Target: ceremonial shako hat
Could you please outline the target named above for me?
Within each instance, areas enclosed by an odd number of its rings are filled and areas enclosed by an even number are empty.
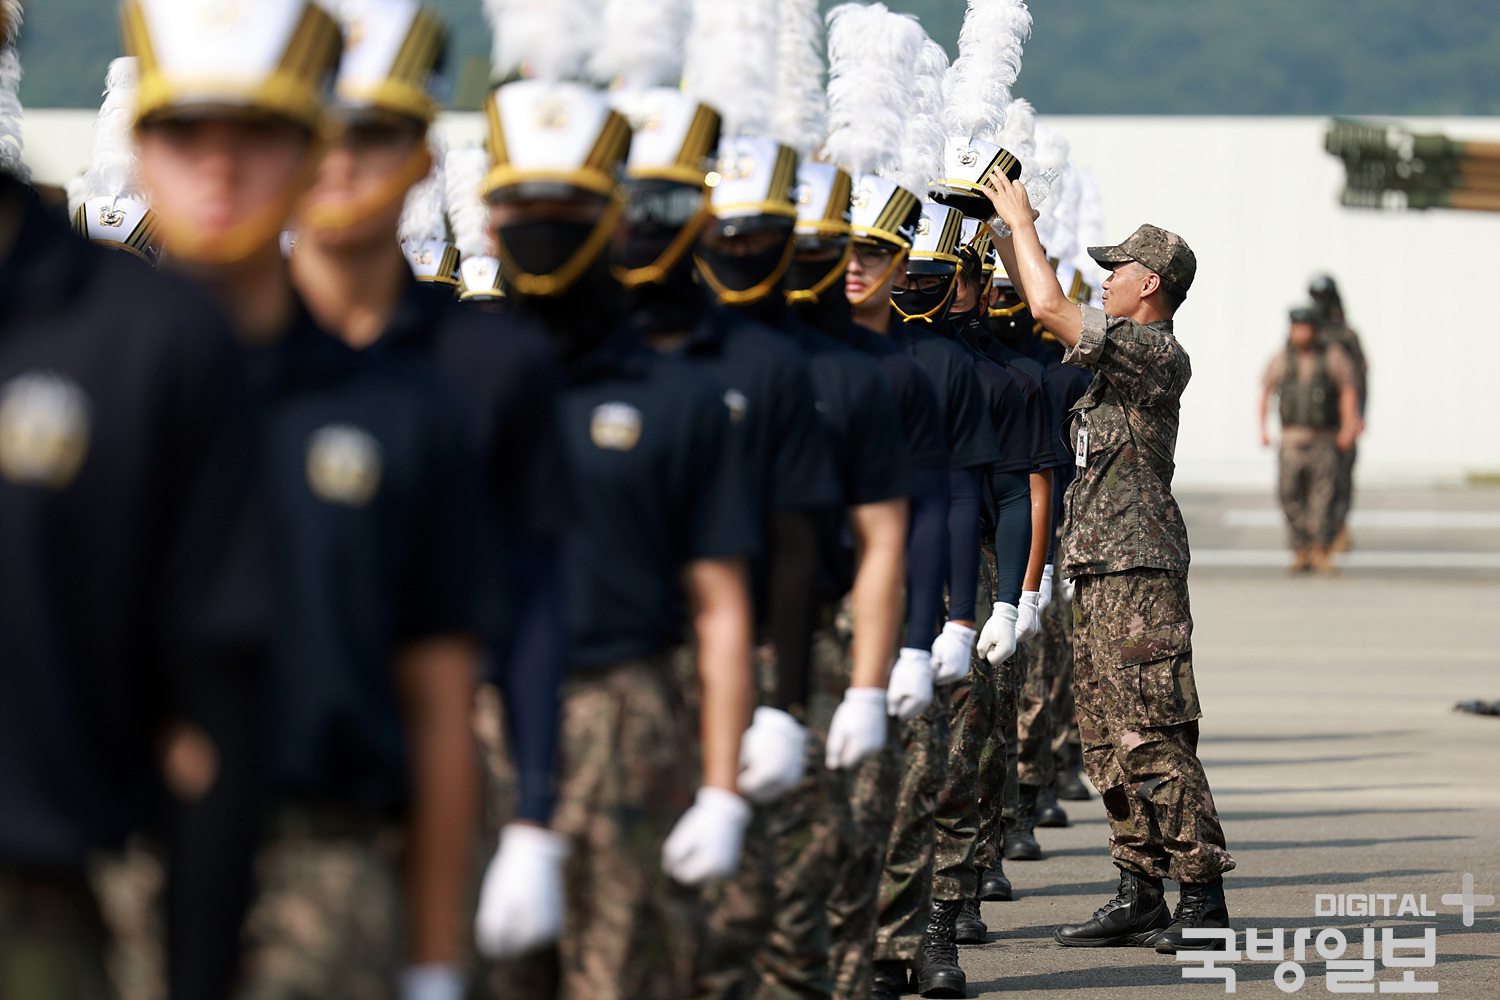
[[[725,222],[739,220],[740,226],[752,225],[756,217],[768,216],[794,223],[798,215],[793,192],[797,177],[797,154],[769,136],[734,136],[721,140],[715,167],[706,180],[712,189],[711,205],[715,216]]]
[[[345,47],[335,83],[333,108],[346,113],[386,113],[430,124],[436,113],[436,104],[430,93],[431,82],[443,56],[445,31],[437,18],[414,0],[343,0],[337,9],[345,31]]]
[[[943,177],[932,183],[928,191],[934,201],[953,208],[972,219],[988,219],[994,215],[993,206],[983,191],[982,182],[996,167],[1011,181],[1019,179],[1022,169],[1020,161],[1008,151],[995,144],[969,136],[949,136],[945,142],[943,158]]]
[[[493,252],[493,236],[489,228],[489,209],[480,193],[480,188],[489,169],[489,156],[483,149],[471,147],[449,150],[444,161],[444,178],[448,222],[460,259],[458,271],[459,300],[497,299],[504,297],[500,262]]]
[[[499,258],[481,255],[465,258],[460,262],[458,272],[459,300],[466,301],[481,299],[496,299],[505,297],[501,276],[501,267]]]
[[[430,132],[420,161],[430,164],[430,170],[408,190],[397,228],[397,237],[416,281],[440,283],[457,291],[460,249],[451,241],[447,217],[446,147],[440,133]]]
[[[814,277],[816,273],[797,276],[796,284],[805,284],[809,287],[787,287],[787,301],[792,304],[817,302],[822,294],[844,275],[852,250],[850,215],[851,179],[846,171],[830,163],[811,161],[799,165],[794,196],[797,211],[796,240],[799,249],[811,251],[838,249],[838,256],[829,260],[821,276]],[[815,267],[823,270],[822,260]]]
[[[73,214],[73,230],[79,235],[95,243],[127,251],[154,266],[159,256],[159,234],[156,214],[145,203],[126,196],[88,198]]]
[[[1196,257],[1180,236],[1149,224],[1143,224],[1129,237],[1119,245],[1110,247],[1089,247],[1088,252],[1093,259],[1106,267],[1132,261],[1138,262],[1183,291],[1189,290],[1196,274]]]
[[[67,185],[74,232],[86,239],[108,247],[125,250],[154,265],[159,255],[158,219],[147,203],[138,174],[138,160],[132,128],[138,75],[136,59],[121,56],[111,62],[106,79],[105,99],[95,122],[89,169],[81,176]]]
[[[170,116],[194,116],[208,112],[274,115],[317,130],[343,45],[339,25],[327,11],[309,0],[127,0],[122,8],[122,34],[126,51],[141,61],[136,120],[143,122]]]
[[[626,162],[626,175],[633,179],[667,180],[701,188],[712,167],[720,135],[720,120],[717,112],[673,87],[652,87],[611,91],[609,104],[625,118],[631,129],[630,149]]]
[[[950,207],[929,202],[923,204],[909,255],[907,271],[914,274],[951,274],[961,262],[958,252],[963,216]]]
[[[852,187],[850,212],[852,233],[858,239],[881,242],[903,250],[910,250],[916,237],[922,214],[922,203],[918,196],[888,179],[872,174],[866,174],[859,177]]]
[[[418,241],[409,241],[401,243],[403,252],[416,280],[437,283],[457,288],[459,284],[459,251],[455,245],[440,239],[427,239]]]
[[[608,196],[615,191],[621,166],[632,142],[627,120],[609,106],[605,94],[586,85],[565,81],[521,80],[498,87],[486,101],[486,143],[492,164],[482,189],[490,201],[532,196],[562,187]]]

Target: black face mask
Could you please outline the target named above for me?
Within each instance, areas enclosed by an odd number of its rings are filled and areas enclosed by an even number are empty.
[[[824,333],[841,340],[845,339],[851,320],[852,310],[842,280],[837,280],[821,293],[816,302],[800,301],[792,306],[793,311],[802,321]],[[806,272],[800,275],[796,273],[799,265],[795,259],[789,272],[788,287],[809,287],[825,276],[830,265],[827,261],[800,265]],[[820,272],[813,276],[812,271]]]
[[[510,256],[524,273],[542,276],[553,274],[565,265],[592,234],[595,227],[594,223],[553,220],[539,220],[500,227],[499,234]]]
[[[913,317],[922,315],[938,309],[950,296],[951,283],[955,279],[951,278],[937,290],[930,292],[922,292],[911,286],[904,288],[892,288],[892,300],[902,312]],[[931,318],[934,325],[942,324],[944,318],[940,315],[935,315]]]
[[[732,291],[744,291],[763,283],[778,269],[786,251],[785,245],[779,245],[759,253],[742,256],[729,255],[701,245],[696,254],[712,272],[718,282]],[[767,295],[779,297],[782,282],[777,281]]]
[[[993,334],[999,341],[1007,346],[1024,353],[1034,335],[1033,330],[1035,322],[1028,308],[1023,305],[1010,315],[989,316],[989,327]]]
[[[707,299],[694,277],[694,264],[691,253],[684,253],[659,282],[642,283],[631,290],[629,307],[633,324],[644,334],[675,333],[690,330],[695,327],[707,306]],[[647,266],[657,261],[680,230],[663,227],[631,228],[614,258],[617,266],[631,268]]]
[[[521,296],[512,291],[520,308],[544,327],[561,361],[568,362],[599,346],[607,339],[620,315],[623,296],[620,286],[611,274],[607,255],[601,252],[564,292],[556,296]],[[549,275],[565,265],[594,230],[592,223],[545,220],[502,227],[499,234],[512,258],[524,272],[536,275]]]

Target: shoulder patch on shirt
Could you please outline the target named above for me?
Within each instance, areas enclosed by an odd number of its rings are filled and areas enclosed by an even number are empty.
[[[596,446],[604,450],[630,451],[638,444],[641,435],[643,421],[641,412],[635,407],[623,402],[608,402],[595,407],[592,412],[590,431],[591,439]]]
[[[51,371],[30,371],[14,377],[0,388],[0,472],[13,483],[56,490],[66,487],[78,473],[86,456],[90,440],[90,404],[84,390],[72,379]]]
[[[723,395],[723,401],[729,412],[732,424],[738,424],[744,420],[748,410],[749,401],[744,393],[737,389],[729,388]]]
[[[306,473],[309,485],[315,495],[322,501],[357,508],[367,505],[378,491],[382,475],[382,450],[378,441],[366,430],[355,425],[339,423],[322,426],[309,436],[306,457]]]

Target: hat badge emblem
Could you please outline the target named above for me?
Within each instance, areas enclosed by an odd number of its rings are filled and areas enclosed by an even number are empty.
[[[57,490],[66,487],[78,473],[86,456],[90,440],[89,401],[82,388],[68,377],[50,371],[32,371],[17,376],[0,388],[0,472],[13,483]]]
[[[653,108],[648,110],[636,111],[627,117],[633,133],[647,133],[659,131],[661,124],[659,109]]]
[[[420,266],[431,266],[433,263],[433,257],[429,248],[422,247],[414,252],[413,257],[414,262]]]
[[[627,452],[632,450],[638,443],[642,432],[642,414],[638,409],[624,402],[608,402],[595,407],[592,412],[590,426],[590,438],[599,449]]]
[[[754,162],[751,157],[737,154],[728,154],[718,159],[717,170],[723,181],[749,180],[754,174]]]
[[[812,198],[812,192],[811,185],[807,184],[800,184],[794,190],[793,195],[793,199],[796,205],[801,206],[807,206],[811,204]]]
[[[125,220],[125,213],[112,204],[101,207],[98,217],[98,221],[101,226],[116,228],[122,226]]]
[[[216,0],[200,7],[198,13],[200,23],[204,30],[226,35],[242,18],[247,0]]]
[[[564,129],[569,125],[569,108],[566,102],[554,97],[546,97],[539,101],[534,107],[535,123],[538,128],[554,131]]]
[[[962,166],[969,167],[974,166],[978,161],[978,152],[972,147],[964,147],[958,151],[958,161]]]
[[[864,208],[870,204],[871,196],[869,189],[865,187],[861,187],[854,191],[851,200],[851,208]]]
[[[738,424],[743,421],[748,411],[749,400],[745,394],[736,388],[731,388],[726,390],[722,397],[728,411],[732,424]]]
[[[356,508],[365,506],[377,494],[382,474],[381,444],[366,430],[353,424],[337,423],[323,426],[313,433],[308,440],[305,463],[307,480],[314,495],[324,502]]]
[[[917,235],[924,236],[930,232],[931,228],[930,222],[928,218],[924,216],[918,222],[916,230]]]

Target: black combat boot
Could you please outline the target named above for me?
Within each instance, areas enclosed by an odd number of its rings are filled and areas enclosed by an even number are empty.
[[[1054,933],[1054,941],[1068,947],[1151,946],[1171,921],[1165,902],[1161,877],[1147,877],[1121,867],[1121,876],[1117,896],[1096,911],[1091,919],[1085,923],[1061,926]]]
[[[1058,770],[1055,786],[1058,799],[1070,801],[1087,801],[1091,799],[1091,793],[1081,777],[1082,759],[1081,747],[1067,742],[1064,751],[1065,760]]]
[[[1022,784],[1019,789],[1019,802],[1014,822],[1005,832],[1002,845],[1002,855],[1005,860],[1017,860],[1036,861],[1044,858],[1040,846],[1034,837],[1035,817],[1038,787]]]
[[[1057,804],[1057,795],[1054,785],[1039,789],[1036,811],[1035,825],[1039,827],[1057,828],[1069,826],[1069,819],[1065,810]]]
[[[912,989],[923,997],[936,998],[962,998],[966,996],[966,976],[959,966],[955,935],[956,918],[964,904],[962,900],[934,900],[927,930],[912,966]]]
[[[895,960],[876,960],[871,982],[870,1000],[896,1000],[908,990],[908,973],[905,961]]]
[[[978,897],[972,897],[963,901],[963,905],[955,922],[955,942],[962,945],[987,943],[987,927],[982,918]]]
[[[980,877],[978,898],[982,901],[994,902],[999,901],[1011,901],[1013,897],[1012,885],[1003,870],[1003,862],[997,857],[995,869],[982,872]]]
[[[1203,928],[1226,929],[1229,925],[1222,878],[1216,878],[1209,883],[1180,885],[1179,900],[1169,927],[1156,939],[1155,946],[1158,953],[1171,954],[1184,950],[1224,950],[1223,937],[1212,937],[1204,939],[1185,937],[1182,932],[1187,928]]]

